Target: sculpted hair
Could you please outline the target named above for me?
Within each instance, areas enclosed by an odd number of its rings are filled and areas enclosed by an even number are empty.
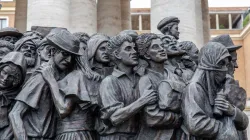
[[[169,33],[169,32],[174,25],[178,25],[180,23],[175,22],[171,22],[173,23],[170,23],[166,26],[161,29],[160,31],[162,32]]]
[[[121,34],[117,35],[113,37],[112,36],[108,42],[108,54],[109,54],[112,61],[116,61],[114,54],[114,53],[117,49],[119,51],[122,44],[126,41],[131,42],[129,43],[133,42],[133,41],[132,37],[126,34]]]
[[[144,33],[146,34],[142,34],[138,36],[136,40],[136,44],[138,48],[139,56],[142,57],[145,55],[152,42],[153,39],[161,38],[160,37],[153,33]]]
[[[77,37],[80,41],[85,43],[86,45],[87,43],[90,38],[90,37],[87,33],[81,32],[77,32],[72,34]]]

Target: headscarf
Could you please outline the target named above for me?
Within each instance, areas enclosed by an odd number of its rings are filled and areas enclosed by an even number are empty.
[[[1,69],[6,66],[7,66],[7,63],[11,63],[15,65],[20,68],[21,72],[20,81],[18,85],[15,86],[17,87],[12,87],[11,89],[7,89],[3,91],[1,91],[2,94],[0,96],[0,106],[5,106],[10,104],[10,99],[14,99],[17,93],[18,93],[18,89],[23,83],[25,79],[26,73],[26,62],[23,54],[19,52],[10,52],[4,57],[3,58],[0,62],[0,69]]]
[[[100,45],[104,42],[108,42],[109,41],[109,37],[105,35],[101,34],[96,34],[92,36],[91,37],[88,42],[87,45],[87,53],[88,61],[89,59],[91,66],[93,63],[93,59],[97,49],[98,49],[99,45]]]
[[[230,55],[227,49],[222,44],[213,42],[209,42],[202,48],[200,52],[199,59],[198,72],[200,68],[202,70],[205,72],[206,84],[208,92],[209,101],[211,105],[214,105],[214,101],[216,94],[216,87],[215,78],[212,74],[211,72],[215,71],[220,72],[226,72],[227,70],[226,68],[222,68],[218,63],[222,60],[228,57],[230,58]],[[192,77],[196,77],[195,75]]]
[[[217,64],[221,61],[221,60],[227,57],[231,57],[227,49],[222,44],[213,42],[209,42],[202,48],[199,57],[199,63],[198,67],[201,69],[205,70],[222,71],[226,71],[228,70],[224,68],[224,69],[220,67],[221,66]]]
[[[34,43],[36,47],[36,50],[41,40],[37,37],[35,36],[27,36],[25,37],[24,37],[19,40],[15,43],[15,49],[13,50],[18,51],[19,51],[21,47],[25,42],[30,41]]]

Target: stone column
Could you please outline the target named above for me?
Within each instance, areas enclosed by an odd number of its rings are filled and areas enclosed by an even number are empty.
[[[27,27],[27,0],[16,0],[15,18],[15,28],[16,28],[21,32],[25,32]]]
[[[28,5],[27,24],[27,30],[30,30],[32,26],[40,26],[55,27],[59,27],[68,28],[69,26],[69,17],[70,11],[69,13],[70,7],[70,0],[28,0]]]
[[[183,0],[151,0],[151,32],[156,33],[161,33],[157,30],[157,26],[159,22],[159,21],[168,16],[177,16],[180,20],[181,21],[179,25],[180,37],[180,41],[190,41],[194,42],[197,46],[200,49],[203,45],[203,29],[202,25],[203,25],[202,19],[201,4],[201,0],[187,0],[189,1]]]
[[[142,31],[143,30],[142,25],[142,15],[139,15],[139,31]]]
[[[132,29],[131,28],[131,14],[130,10],[131,12],[130,5],[130,0],[120,0],[121,4],[121,22],[122,30]]]
[[[97,9],[96,0],[71,0],[70,9],[70,16],[69,25],[70,25],[69,29],[72,33],[77,32],[85,32],[91,35],[97,32]]]
[[[97,7],[97,28],[98,32],[107,34],[108,35],[113,36],[117,34],[122,30],[121,23],[121,4],[120,0],[98,0]]]
[[[208,0],[202,0],[202,4],[201,2],[202,6],[201,5],[202,9],[202,13],[203,27],[203,31],[204,43],[207,43],[210,39],[210,17],[209,13]]]
[[[229,23],[229,29],[232,29],[232,15],[230,14],[228,14],[228,17],[229,21],[228,19]]]
[[[219,30],[220,29],[219,24],[219,16],[220,15],[216,14],[216,29]]]

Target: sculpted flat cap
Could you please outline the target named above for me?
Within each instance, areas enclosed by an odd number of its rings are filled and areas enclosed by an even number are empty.
[[[171,23],[176,22],[178,25],[180,23],[180,19],[179,21],[178,17],[170,16],[171,17],[167,17],[161,20],[157,26],[157,29],[160,30],[167,25]]]
[[[70,31],[64,30],[59,30],[58,32],[54,33],[50,33],[50,34],[46,36],[47,40],[51,43],[66,51],[67,52],[77,55],[82,55],[79,50],[80,50],[80,43],[79,39],[69,32]]]
[[[238,46],[234,45],[234,44],[231,38],[228,34],[223,34],[225,35],[221,35],[217,36],[211,40],[209,41],[212,42],[216,42],[220,43],[225,46],[228,50],[230,52],[236,51],[237,50],[243,46]]]
[[[6,36],[10,36],[21,37],[23,36],[23,34],[19,32],[16,28],[11,27],[7,27],[0,30],[0,37]]]

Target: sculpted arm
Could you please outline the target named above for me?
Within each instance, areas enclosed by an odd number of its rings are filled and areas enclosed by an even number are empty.
[[[158,104],[153,104],[145,106],[143,114],[144,120],[148,126],[153,127],[161,126],[170,127],[174,127],[179,124],[180,115],[176,113],[169,111],[160,109]],[[158,95],[157,91],[156,91],[152,89],[152,85],[150,81],[147,77],[142,77],[139,82],[139,89],[141,94],[145,94],[148,92],[154,92]],[[172,90],[170,86],[169,87],[165,87],[165,89],[169,89],[168,88],[170,89],[165,91],[166,92],[172,92]]]
[[[128,106],[124,106],[124,104],[118,100],[120,91],[118,86],[114,79],[112,79],[109,77],[108,77],[102,81],[100,88],[100,93],[102,101],[104,107],[102,110],[103,114],[103,118],[109,119],[112,123],[114,125],[118,125],[123,122],[127,120],[132,116],[139,112],[148,102],[155,99],[155,97],[151,95],[148,95],[151,97],[142,97],[137,100],[129,105]]]
[[[29,107],[24,103],[20,101],[17,101],[13,108],[9,114],[9,119],[11,123],[14,133],[15,139],[18,140],[28,140],[28,138],[24,127],[24,123],[22,119],[23,115],[25,114]]]

